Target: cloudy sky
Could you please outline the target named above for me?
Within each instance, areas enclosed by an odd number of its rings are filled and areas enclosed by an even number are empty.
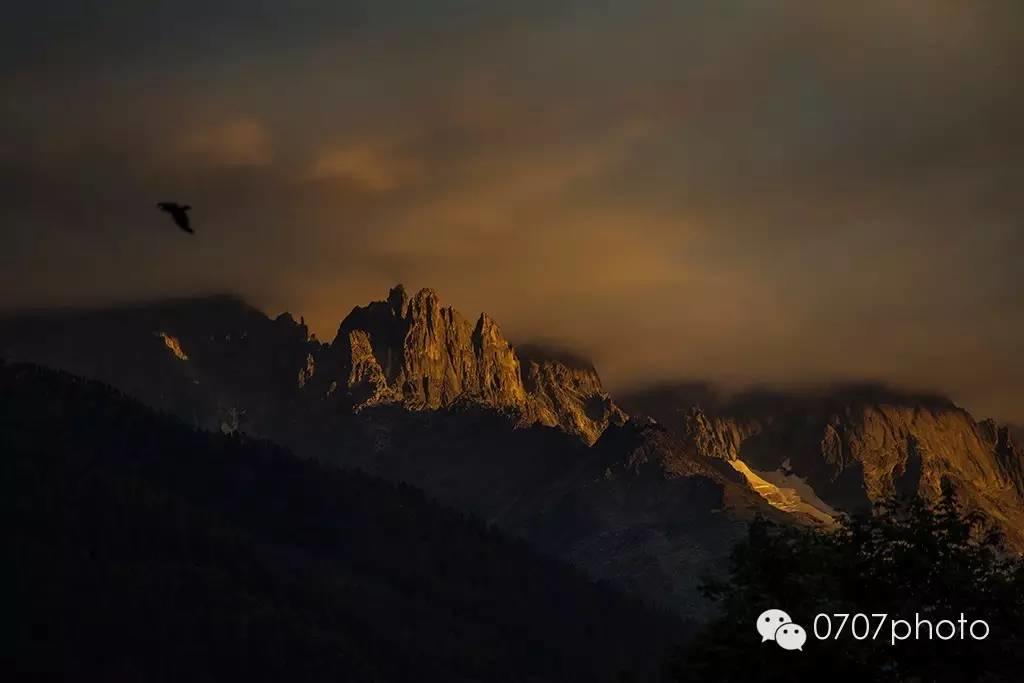
[[[730,384],[873,379],[945,391],[977,413],[1024,422],[1024,302],[1020,286],[1024,231],[1024,4],[1014,0],[863,0],[853,3],[686,0],[355,1],[57,0],[7,7],[0,36],[0,308],[93,304],[216,291],[236,291],[267,311],[301,314],[328,340],[350,307],[384,296],[389,285],[429,286],[470,316],[486,309],[513,340],[552,339],[590,353],[613,388],[677,378],[706,378]],[[195,238],[179,233],[152,205],[167,198],[194,205]]]

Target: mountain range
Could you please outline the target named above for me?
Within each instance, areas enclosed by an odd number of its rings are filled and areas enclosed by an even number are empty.
[[[873,386],[838,386],[802,392],[752,391],[726,397],[703,385],[662,385],[612,398],[591,362],[569,351],[534,344],[512,345],[486,313],[471,323],[427,288],[411,296],[399,285],[381,300],[350,311],[331,343],[322,343],[288,313],[272,319],[236,297],[221,296],[150,303],[100,310],[47,311],[10,315],[0,321],[0,357],[58,368],[106,383],[199,429],[266,437],[304,456],[417,486],[445,504],[469,512],[598,578],[650,601],[699,618],[709,609],[696,593],[700,576],[718,571],[749,520],[759,515],[782,523],[828,527],[842,511],[858,511],[893,493],[918,493],[934,498],[944,484],[955,488],[965,506],[994,520],[1014,548],[1024,550],[1024,454],[1015,428],[977,419],[947,399]]]
[[[469,516],[437,504],[412,487],[298,457],[265,440],[193,429],[175,417],[158,414],[107,385],[34,365],[0,363],[0,506],[8,520],[4,635],[0,661],[14,680],[466,681],[657,680],[666,648],[687,640],[693,628],[667,612],[649,608]]]

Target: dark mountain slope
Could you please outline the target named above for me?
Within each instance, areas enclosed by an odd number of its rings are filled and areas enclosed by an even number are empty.
[[[515,680],[611,680],[629,670],[637,680],[653,679],[664,644],[686,636],[677,620],[648,611],[482,524],[429,502],[417,490],[298,459],[266,441],[194,431],[173,418],[157,415],[104,385],[32,366],[0,364],[0,469],[12,600],[4,606],[5,670],[60,678],[158,680]]]
[[[0,355],[62,368],[107,382],[158,408],[206,429],[262,435],[305,456],[344,466],[355,466],[393,481],[408,481],[445,503],[470,512],[532,542],[535,547],[576,564],[590,574],[691,616],[707,606],[694,589],[700,574],[723,564],[732,544],[754,513],[782,515],[754,494],[731,467],[700,466],[658,427],[630,424],[602,388],[595,369],[582,359],[545,347],[511,348],[486,315],[472,325],[426,289],[411,297],[397,286],[385,300],[352,310],[329,347],[309,338],[305,326],[285,314],[273,320],[230,297],[216,297],[90,312],[59,312],[0,319]],[[641,452],[650,467],[622,469]],[[598,440],[607,428],[615,432],[614,439]]]
[[[592,448],[558,429],[536,426],[520,428],[502,414],[472,403],[436,411],[408,411],[396,406],[378,406],[337,421],[317,434],[307,434],[303,451],[325,461],[349,463],[389,479],[407,481],[449,504],[473,513],[528,541],[544,552],[569,560],[591,575],[693,617],[709,606],[696,592],[699,575],[724,564],[733,542],[744,534],[745,522],[759,513],[781,521],[800,521],[767,505],[724,461],[697,462],[677,448],[670,434],[658,425],[631,422],[610,428]]]
[[[98,309],[22,313],[0,318],[0,356],[11,361],[28,361],[106,382],[154,407],[175,414],[192,426],[226,432],[246,429],[265,436],[289,427],[302,412],[300,405],[304,383],[315,371],[315,360],[324,346],[309,336],[306,326],[285,313],[273,320],[234,296],[222,295]]]

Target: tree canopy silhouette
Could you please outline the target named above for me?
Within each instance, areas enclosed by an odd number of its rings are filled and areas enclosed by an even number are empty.
[[[815,680],[832,672],[843,672],[844,679],[871,681],[1019,681],[1024,667],[1024,561],[1005,550],[1001,538],[986,519],[962,508],[949,487],[935,505],[916,497],[889,499],[877,505],[874,512],[847,517],[834,532],[779,526],[760,519],[751,524],[747,537],[733,552],[729,577],[707,580],[702,590],[721,605],[722,615],[670,659],[670,667],[678,680],[755,681]],[[801,652],[784,650],[771,641],[762,643],[754,625],[763,610],[781,608],[808,631],[808,641]],[[967,624],[984,619],[991,632],[982,640],[958,637],[945,641],[934,635],[934,625],[942,619],[957,621],[963,613]],[[889,615],[877,637],[853,638],[849,623],[837,639],[838,615],[866,614],[873,633],[880,613]],[[905,619],[916,628],[918,616],[933,626],[893,643],[891,619]],[[819,613],[831,616],[831,632],[825,641],[814,638],[814,620]],[[827,624],[822,619],[819,631],[825,635]]]

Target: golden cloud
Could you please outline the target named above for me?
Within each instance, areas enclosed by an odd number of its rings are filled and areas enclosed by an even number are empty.
[[[178,152],[189,159],[198,159],[210,165],[236,167],[269,165],[273,159],[273,153],[270,133],[264,125],[250,118],[238,118],[209,127],[205,127],[190,131],[183,136],[178,147]]]
[[[398,153],[397,145],[391,144],[358,143],[331,147],[319,154],[306,175],[306,180],[317,181],[340,181],[349,183],[364,191],[376,193],[390,192],[420,176],[421,167],[417,162]]]

